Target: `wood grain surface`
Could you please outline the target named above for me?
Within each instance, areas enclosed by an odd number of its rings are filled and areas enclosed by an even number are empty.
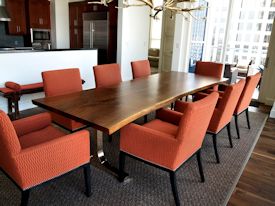
[[[80,122],[87,124],[108,134],[112,134],[124,126],[148,113],[163,107],[167,105],[181,97],[212,87],[212,86],[226,81],[227,79],[221,78],[221,79],[180,72],[164,72],[146,77],[123,82],[117,85],[104,88],[98,88],[70,94],[61,96],[44,98],[33,100],[34,104],[46,109],[60,114]]]

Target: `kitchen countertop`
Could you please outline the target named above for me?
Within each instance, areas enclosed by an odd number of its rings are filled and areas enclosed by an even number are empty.
[[[99,50],[96,48],[79,48],[77,49],[59,49],[43,50],[27,49],[19,49],[9,50],[5,50],[1,51],[0,49],[0,54],[2,53],[6,54],[4,53],[19,53],[34,52],[43,52],[58,51],[68,51],[83,50]]]

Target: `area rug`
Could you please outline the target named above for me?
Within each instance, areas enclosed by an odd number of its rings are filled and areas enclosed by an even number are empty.
[[[169,180],[168,173],[127,157],[125,170],[130,174],[130,181],[125,183],[120,183],[112,176],[96,168],[92,167],[92,196],[88,199],[84,194],[84,179],[82,170],[75,171],[50,183],[37,188],[31,191],[30,196],[29,205],[101,205],[124,206],[159,205],[157,206],[175,205]],[[240,125],[241,139],[237,139],[234,121],[232,121],[231,128],[233,139],[234,148],[230,149],[226,129],[218,135],[218,147],[221,163],[216,165],[211,136],[207,135],[203,144],[202,153],[202,158],[206,180],[205,183],[201,183],[197,166],[196,157],[194,157],[178,170],[177,175],[177,182],[180,200],[183,205],[225,205],[229,199],[259,137],[268,115],[260,113],[254,113],[250,112],[251,126],[251,130],[247,129],[245,115],[241,115],[239,121]],[[0,205],[20,205],[21,193],[14,185],[4,174],[0,172]],[[119,132],[113,136],[113,140],[110,144],[105,136],[105,148],[107,159],[116,167],[118,163],[118,154]],[[155,114],[150,114],[151,118]],[[142,119],[136,121],[140,123]]]

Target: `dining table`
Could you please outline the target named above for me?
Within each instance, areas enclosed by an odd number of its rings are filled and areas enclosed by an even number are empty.
[[[193,73],[175,72],[164,72],[128,81],[124,81],[119,84],[110,86],[103,88],[95,88],[58,96],[48,97],[32,100],[34,104],[47,110],[64,116],[92,127],[96,133],[94,143],[95,150],[91,156],[91,161],[96,166],[116,176],[118,175],[118,170],[109,164],[104,154],[103,147],[103,133],[111,135],[126,125],[156,110],[169,105],[175,101],[183,97],[212,87],[218,84],[224,83],[228,80],[225,78],[216,78],[198,75]]]

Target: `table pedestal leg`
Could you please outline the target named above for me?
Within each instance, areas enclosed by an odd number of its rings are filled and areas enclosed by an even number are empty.
[[[116,168],[110,165],[105,156],[104,157],[103,144],[103,132],[96,130],[92,129],[94,130],[91,132],[95,132],[95,140],[93,144],[96,144],[91,146],[96,149],[91,149],[91,164],[96,167],[118,178],[119,174],[119,170]],[[129,175],[126,173],[124,173],[125,178]]]

